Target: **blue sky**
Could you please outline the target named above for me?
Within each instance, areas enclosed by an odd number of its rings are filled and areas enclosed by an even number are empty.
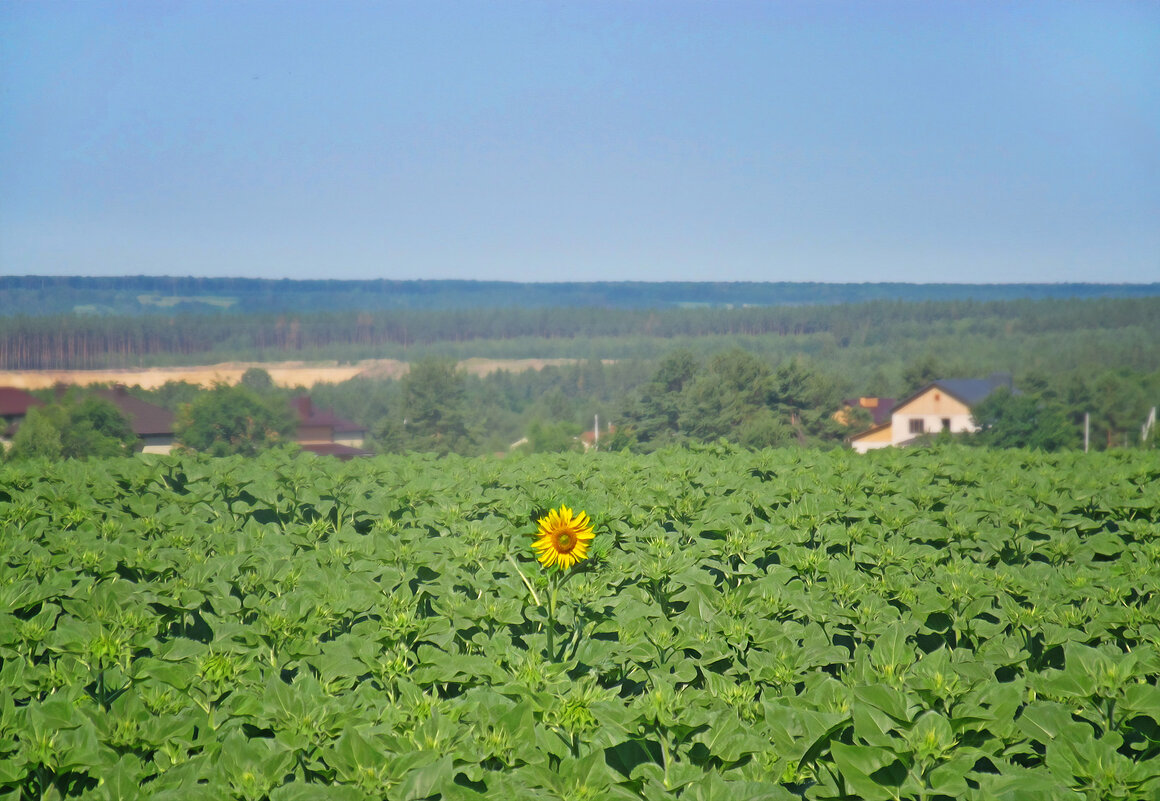
[[[1160,2],[1026,2],[768,2],[656,0],[329,2],[0,1],[0,274],[173,275],[322,278],[466,278],[520,280],[781,280],[956,282],[1160,282]]]

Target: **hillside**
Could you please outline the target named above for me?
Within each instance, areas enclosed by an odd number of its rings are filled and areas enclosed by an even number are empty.
[[[523,283],[492,281],[432,280],[311,280],[129,276],[125,277],[90,277],[0,276],[0,315],[42,316],[59,314],[122,315],[312,312],[330,311],[433,310],[504,308],[593,307],[624,309],[642,309],[839,304],[875,301],[996,301],[1030,299],[1153,297],[1160,295],[1160,284],[936,284],[875,283],[833,284],[810,282],[599,282]]]

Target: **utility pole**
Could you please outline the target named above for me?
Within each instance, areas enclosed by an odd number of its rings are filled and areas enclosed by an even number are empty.
[[[1149,434],[1156,424],[1157,412],[1157,407],[1153,406],[1142,428],[1141,439],[1142,443],[1147,440]]]
[[[596,413],[594,421],[594,444],[593,442],[594,449],[598,450],[599,442],[599,417]]]
[[[1084,452],[1087,453],[1089,449],[1090,435],[1090,413],[1085,412],[1084,419]]]

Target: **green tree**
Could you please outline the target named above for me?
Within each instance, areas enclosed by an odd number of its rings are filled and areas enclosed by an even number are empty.
[[[465,403],[465,380],[453,361],[434,358],[425,358],[412,364],[407,374],[401,379],[403,399],[404,422],[402,434],[397,439],[401,449],[444,454],[451,452],[465,452],[474,447],[474,439],[468,428]]]
[[[1092,416],[1093,438],[1107,448],[1135,445],[1139,440],[1140,427],[1145,419],[1149,407],[1139,375],[1130,370],[1122,369],[1107,372],[1097,380],[1092,388],[1094,407]]]
[[[290,408],[283,400],[275,398],[263,398],[247,387],[218,384],[179,410],[175,425],[178,442],[187,448],[217,456],[236,454],[251,456],[266,448],[285,442],[294,430],[295,424]]]
[[[528,432],[528,448],[535,453],[581,451],[583,447],[577,438],[580,433],[580,427],[566,421],[560,421],[547,423],[537,420],[530,425]]]
[[[665,359],[652,379],[622,413],[620,434],[609,442],[609,447],[648,451],[666,444],[692,441],[709,442],[721,438],[751,448],[784,446],[794,443],[807,445],[839,440],[847,430],[831,418],[840,398],[836,383],[814,372],[798,360],[787,361],[775,371],[762,359],[739,347],[715,356],[702,369],[688,352],[676,352]]]
[[[972,409],[972,417],[980,430],[967,438],[974,444],[999,448],[1026,448],[1049,451],[1076,447],[1079,443],[1079,433],[1061,408],[1033,395],[1016,395],[1005,387],[994,392]]]
[[[385,415],[370,427],[368,446],[377,451],[388,453],[400,453],[405,451],[405,427],[402,422],[389,415]]]
[[[256,367],[251,367],[244,372],[240,379],[240,384],[260,395],[270,395],[277,389],[271,376],[266,370]]]
[[[29,409],[13,438],[12,444],[7,453],[7,458],[11,460],[19,460],[37,458],[60,459],[62,453],[61,438],[61,429],[64,424],[63,410],[58,404]]]
[[[777,426],[770,408],[773,399],[774,379],[772,370],[758,358],[743,350],[735,349],[719,355],[711,360],[707,371],[698,375],[682,394],[681,413],[681,426],[693,439],[709,441],[724,437],[736,442],[742,425],[755,432],[766,432],[756,436],[761,440]]]
[[[921,361],[911,363],[902,371],[903,395],[909,395],[921,389],[937,379],[948,377],[940,374],[938,364],[932,355],[927,355]]]
[[[728,438],[740,445],[749,448],[781,447],[791,442],[795,434],[794,430],[789,426],[770,409],[762,408],[745,418],[731,434]]]
[[[30,410],[15,435],[8,457],[14,459],[43,457],[52,459],[65,458],[100,458],[120,456],[131,453],[137,440],[127,420],[117,407],[109,401],[93,396],[81,397],[71,393],[59,402]]]
[[[834,412],[840,407],[842,394],[838,385],[831,377],[812,369],[795,359],[779,368],[775,373],[774,390],[774,405],[789,422],[800,445],[812,445],[838,442],[849,433],[847,428],[833,418]]]
[[[67,421],[61,432],[61,455],[66,458],[107,457],[120,456],[132,451],[137,439],[128,421],[121,411],[111,402],[95,396],[86,396],[78,403],[67,404]]]
[[[691,384],[701,368],[691,351],[682,349],[672,352],[662,360],[652,378],[625,407],[620,416],[622,423],[617,437],[608,445],[613,449],[630,448],[647,452],[682,439],[681,418],[682,392]]]
[[[134,394],[159,405],[175,413],[183,405],[191,402],[204,391],[200,385],[185,381],[171,381],[166,382],[160,387],[154,390],[145,392],[133,390]]]

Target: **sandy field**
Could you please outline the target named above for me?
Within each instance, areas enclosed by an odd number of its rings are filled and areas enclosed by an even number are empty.
[[[0,385],[28,389],[48,388],[60,383],[79,385],[102,383],[117,384],[155,389],[170,381],[183,381],[208,387],[220,382],[236,384],[247,369],[256,367],[266,370],[277,385],[289,387],[303,386],[308,387],[321,383],[337,383],[357,377],[376,378],[398,378],[408,371],[408,363],[396,360],[381,359],[360,361],[353,364],[340,364],[336,362],[284,362],[254,363],[232,362],[212,365],[129,369],[0,371]],[[509,360],[469,359],[459,363],[459,368],[468,373],[480,376],[503,370],[517,372],[542,368],[546,366],[570,364],[580,361],[573,359],[527,359]]]

